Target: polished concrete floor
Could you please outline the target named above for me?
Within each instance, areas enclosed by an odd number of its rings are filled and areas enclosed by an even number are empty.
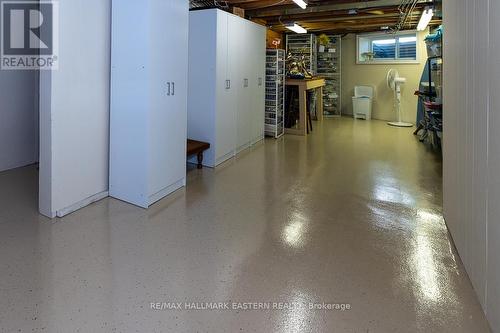
[[[61,219],[49,221],[36,213],[36,173],[32,166],[0,174],[0,332],[79,332],[456,332],[489,332],[488,327],[468,278],[453,246],[441,215],[441,163],[438,156],[416,141],[409,129],[390,128],[383,123],[334,119],[317,126],[309,138],[288,136],[277,141],[269,139],[215,170],[189,170],[188,186],[146,211],[113,199],[106,199]],[[221,309],[192,309],[210,306],[204,302],[221,302]],[[167,303],[180,303],[180,309],[166,309],[175,306]]]

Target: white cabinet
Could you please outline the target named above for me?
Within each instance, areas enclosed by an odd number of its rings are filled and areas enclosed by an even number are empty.
[[[254,45],[252,47],[254,53],[252,58],[254,62],[252,74],[256,84],[252,85],[255,90],[255,96],[258,96],[252,100],[252,110],[253,128],[252,135],[253,133],[252,143],[255,143],[263,139],[264,135],[264,127],[265,121],[264,117],[265,101],[265,85],[266,49],[265,36],[263,41],[259,38],[253,38]],[[256,25],[252,25],[254,30],[254,35],[259,37],[260,31],[260,26]]]
[[[229,43],[228,50],[230,65],[230,78],[236,83],[233,92],[237,94],[236,117],[237,138],[236,153],[237,153],[249,147],[252,127],[249,104],[251,103],[252,93],[252,89],[250,81],[250,77],[252,68],[251,63],[248,62],[250,57],[245,57],[252,52],[251,47],[252,39],[249,38],[251,33],[249,25],[246,21],[236,16],[228,15],[229,37]]]
[[[60,29],[57,36],[59,47],[59,69],[53,71],[43,70],[39,71],[40,79],[39,103],[40,127],[40,160],[39,207],[42,214],[52,218],[64,216],[108,195],[109,133],[109,118],[110,28],[111,0],[73,0],[58,2],[59,7],[58,14]],[[8,80],[19,71],[1,71],[0,76]],[[1,98],[0,114],[7,107],[6,100]],[[0,132],[4,132],[5,120],[1,119]],[[12,89],[2,85],[2,95]],[[48,33],[48,29],[41,29],[41,34]],[[14,148],[16,143],[11,140],[9,144]],[[13,126],[9,126],[11,130],[19,130]],[[22,107],[23,103],[16,106]]]
[[[188,39],[188,3],[183,0],[147,0],[141,1],[113,0],[112,15],[111,115],[110,122],[110,196],[126,201],[145,208],[184,185],[186,174],[185,163],[187,128],[187,75]]]
[[[264,138],[264,120],[261,113],[264,108],[265,40],[266,31],[265,27],[217,9],[190,11],[189,32],[188,138],[209,142],[212,147],[204,154],[204,165],[213,167],[225,161],[244,149]]]

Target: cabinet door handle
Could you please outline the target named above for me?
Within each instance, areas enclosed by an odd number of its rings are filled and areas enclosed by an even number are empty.
[[[258,79],[258,86],[262,86],[262,79],[260,76]]]
[[[175,95],[175,82],[172,82],[172,95]]]
[[[244,80],[244,87],[248,87],[248,80],[246,77]]]
[[[230,89],[231,85],[231,81],[229,80],[230,79],[226,80],[226,89]]]
[[[167,84],[168,89],[167,87],[167,96],[170,96],[171,94],[171,84],[169,81]]]

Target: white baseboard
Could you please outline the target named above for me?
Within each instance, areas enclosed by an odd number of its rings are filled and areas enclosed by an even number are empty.
[[[166,187],[158,192],[150,196],[149,197],[149,206],[162,199],[180,188],[185,186],[186,182],[186,178],[183,178],[171,185]]]
[[[102,199],[108,197],[109,193],[108,191],[103,191],[80,201],[70,206],[57,211],[50,215],[54,215],[51,217],[63,217],[82,208]]]

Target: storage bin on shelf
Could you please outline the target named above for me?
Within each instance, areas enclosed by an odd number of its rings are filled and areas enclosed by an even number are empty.
[[[440,26],[436,31],[436,33],[428,35],[425,39],[427,50],[428,57],[441,57],[442,55],[442,26]]]

